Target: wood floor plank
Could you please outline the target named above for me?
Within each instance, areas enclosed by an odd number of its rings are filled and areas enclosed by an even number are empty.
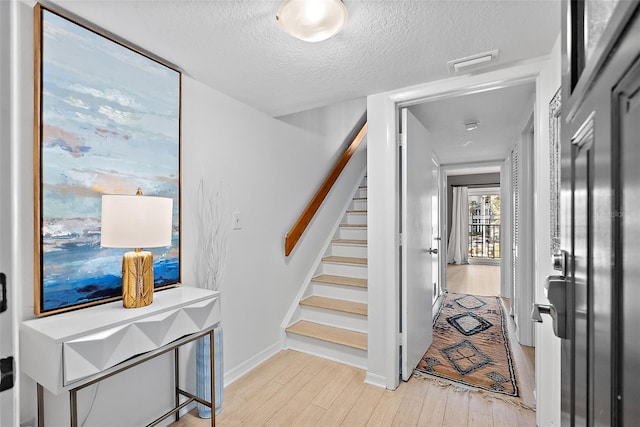
[[[405,395],[407,388],[402,384],[394,391],[388,390],[384,390],[381,398],[367,423],[367,427],[386,427],[391,425],[401,403]]]
[[[240,394],[246,398],[251,398],[254,393],[286,369],[292,363],[303,354],[295,351],[289,351],[287,352],[280,352],[270,359],[256,367],[256,371],[260,372],[260,375],[254,375],[248,374],[243,376],[228,387],[229,391]]]
[[[304,353],[300,353],[299,357],[292,361],[288,366],[271,380],[284,385],[292,379],[296,377],[299,373],[305,371],[308,366],[313,360],[310,356]]]
[[[371,417],[380,400],[384,393],[384,389],[367,385],[364,389],[362,393],[353,406],[343,421],[342,425],[347,426],[365,426]]]
[[[319,421],[325,413],[326,411],[325,409],[312,404],[304,409],[293,421],[291,425],[293,426],[308,427],[316,426]]]
[[[417,424],[421,426],[434,427],[441,427],[443,424],[444,415],[447,401],[447,389],[439,386],[427,380],[415,378],[411,380],[422,381],[426,384],[426,395]]]
[[[473,427],[493,427],[493,402],[483,397],[477,393],[471,393],[469,396],[469,407],[468,426]]]
[[[324,409],[328,409],[337,397],[357,374],[360,371],[356,368],[345,365],[341,365],[334,368],[332,375],[327,381],[324,387],[315,398],[312,403]]]
[[[469,393],[456,390],[454,387],[449,387],[447,394],[447,399],[443,422],[443,427],[466,427],[469,413]]]
[[[427,390],[427,385],[425,381],[414,381],[416,380],[401,384],[407,388],[404,397],[391,424],[393,426],[401,427],[418,425],[418,423],[424,402]]]
[[[306,407],[310,406],[313,400],[325,385],[325,379],[331,372],[333,368],[327,361],[324,360],[311,363],[316,369],[315,373],[308,371],[305,372],[314,376],[290,399],[286,403],[264,426],[283,426],[294,425],[293,422],[302,412]]]
[[[226,416],[226,414],[235,412],[242,409],[248,400],[245,397],[237,393],[234,393],[229,390],[224,389],[224,405],[221,407],[219,415],[217,416],[218,420],[222,417]]]
[[[493,403],[492,407],[493,419],[493,427],[512,427],[518,425],[517,408],[516,406],[501,400],[496,399]]]
[[[245,403],[235,410],[225,410],[226,403],[223,402],[223,408],[218,416],[216,416],[216,421],[218,425],[239,425],[243,423],[245,419],[249,417],[263,406],[265,402],[269,402],[272,397],[282,390],[283,385],[270,381],[265,384],[247,400]]]
[[[364,371],[358,370],[358,371],[340,393],[336,397],[317,424],[319,426],[339,426],[350,411],[356,401],[362,393],[365,386],[370,387],[364,384]]]
[[[313,377],[313,375],[304,372],[300,372],[292,379],[284,385],[268,399],[263,402],[252,414],[243,421],[244,425],[257,426],[263,426],[288,402],[308,384]]]
[[[367,304],[363,303],[338,299],[313,295],[300,301],[300,305],[308,306],[352,314],[363,316],[368,316],[368,311]]]
[[[520,408],[517,413],[518,415],[518,427],[536,427],[536,416],[535,411],[522,408]]]

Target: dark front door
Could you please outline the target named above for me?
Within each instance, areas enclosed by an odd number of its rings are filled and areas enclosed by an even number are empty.
[[[640,371],[640,227],[640,12],[639,1],[585,0],[565,2],[563,21],[563,90],[561,160],[561,246],[568,254],[567,282],[568,338],[562,341],[562,426],[640,425],[640,383],[637,379]]]

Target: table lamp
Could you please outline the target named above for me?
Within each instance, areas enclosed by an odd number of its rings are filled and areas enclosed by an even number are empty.
[[[172,234],[172,198],[143,196],[139,188],[136,195],[102,195],[101,247],[126,248],[134,248],[134,251],[126,252],[123,257],[122,266],[122,295],[124,308],[134,308],[147,306],[152,303],[154,289],[153,254],[140,248],[146,248],[170,246]]]

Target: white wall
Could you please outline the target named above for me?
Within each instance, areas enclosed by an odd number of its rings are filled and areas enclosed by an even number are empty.
[[[287,115],[276,117],[278,119],[305,130],[313,134],[321,136],[327,139],[333,143],[343,142],[347,136],[348,132],[354,128],[354,124],[365,119],[366,113],[366,97],[363,97],[334,104]],[[338,156],[342,153],[336,152]],[[356,128],[354,133],[358,131]]]
[[[332,166],[331,162],[344,141],[278,120],[226,96],[184,75],[182,93],[182,275],[184,286],[195,286],[193,264],[197,228],[193,209],[198,184],[202,178],[209,187],[221,187],[228,223],[228,251],[225,277],[221,286],[225,379],[230,381],[281,348],[281,322],[337,216],[353,186],[346,185],[348,192],[334,191],[290,257],[284,258],[284,236]],[[12,158],[12,195],[16,200],[12,207],[18,222],[12,240],[16,268],[14,279],[19,284],[20,320],[33,318],[33,104],[33,15],[31,7],[16,2],[18,14],[17,71],[16,92],[21,95],[17,106],[18,127],[11,145],[16,151]],[[94,392],[97,397],[86,426],[138,426],[166,410],[172,403],[170,357],[162,357],[83,391],[79,396],[79,414],[81,421],[88,411]],[[338,124],[330,136],[347,135],[364,112],[363,101],[307,113],[306,117],[319,116],[335,116],[337,110],[354,118],[353,122]],[[68,399],[66,395],[52,396],[47,393],[45,408],[48,425],[68,425]],[[22,375],[21,421],[28,422],[35,415],[35,387],[31,380]],[[242,226],[241,230],[231,230],[230,212],[240,211]],[[361,153],[360,167],[364,167],[364,157]]]
[[[550,217],[545,213],[550,211],[550,165],[549,142],[549,103],[561,84],[561,58],[560,37],[558,36],[548,62],[539,75],[536,87],[536,107],[534,116],[536,133],[534,147],[535,166],[534,171],[534,200],[536,244],[534,256],[535,270],[534,278],[536,303],[548,304],[544,291],[544,280],[546,276],[555,273],[551,266],[550,253]],[[544,323],[536,325],[536,349],[537,421],[537,426],[560,426],[560,340],[553,335],[551,320],[548,316],[543,316]]]
[[[336,209],[343,207],[355,183],[343,183],[344,173],[307,231],[289,257],[284,258],[284,236],[320,185],[332,165],[331,161],[344,143],[342,138],[329,138],[272,118],[215,91],[192,79],[184,78],[183,83],[183,244],[183,275],[185,284],[193,283],[193,270],[191,266],[197,229],[188,208],[195,203],[195,191],[200,178],[214,186],[221,181],[229,228],[231,227],[230,211],[240,211],[243,229],[229,231],[226,273],[221,288],[225,367],[227,383],[254,365],[244,366],[253,356],[278,350],[282,332],[280,324],[340,213]],[[346,109],[344,104],[314,112],[319,115],[330,114],[335,109],[353,117],[348,126],[354,127],[364,112],[364,106],[361,102]],[[344,138],[350,131],[346,123],[335,127],[333,134],[342,133]],[[359,174],[364,165],[361,160]],[[306,111],[305,116],[314,115]]]
[[[11,21],[10,17],[13,4],[2,0],[0,4],[0,158],[0,272],[7,274],[8,284],[8,296],[10,303],[7,311],[0,313],[0,358],[4,358],[15,354],[13,343],[14,316],[16,311],[11,307],[15,299],[11,270],[12,257],[11,252],[11,219],[10,188],[9,184],[11,175],[10,163],[11,153],[11,104],[10,63]],[[18,389],[16,385],[13,389],[0,393],[0,425],[13,426],[15,413],[14,402]]]

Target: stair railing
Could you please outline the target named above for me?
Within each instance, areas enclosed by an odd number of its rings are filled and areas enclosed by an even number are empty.
[[[318,210],[350,159],[357,149],[367,133],[367,121],[364,124],[337,162],[313,197],[292,227],[285,236],[285,256],[289,256]]]

